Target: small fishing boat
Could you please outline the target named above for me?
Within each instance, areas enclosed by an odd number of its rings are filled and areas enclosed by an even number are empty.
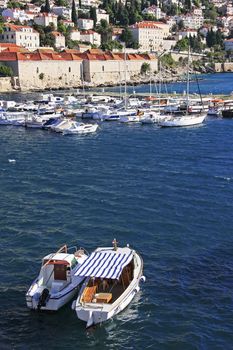
[[[145,281],[143,274],[143,262],[141,256],[134,250],[128,246],[122,248],[118,247],[115,238],[113,242],[113,247],[97,248],[85,261],[78,269],[75,275],[81,277],[86,277],[83,285],[79,293],[77,300],[73,302],[72,307],[76,312],[78,318],[86,322],[86,328],[107,320],[114,316],[126,308],[140,289],[140,281]]]
[[[80,123],[73,121],[70,126],[69,128],[63,130],[63,135],[80,134],[85,134],[97,132],[96,131],[98,127],[98,124],[90,124]]]
[[[84,250],[73,247],[75,252],[71,253],[67,252],[72,249],[72,247],[68,249],[66,244],[55,253],[50,254],[44,257],[39,275],[32,284],[26,294],[26,301],[27,305],[30,309],[41,310],[47,310],[56,311],[72,299],[77,292],[77,289],[85,277],[75,276],[75,273],[87,257]]]
[[[159,126],[164,127],[181,127],[192,126],[197,125],[203,123],[204,120],[206,116],[205,114],[203,115],[185,115],[177,117],[173,117],[171,116],[166,119],[166,117],[164,120],[160,120],[158,123]]]

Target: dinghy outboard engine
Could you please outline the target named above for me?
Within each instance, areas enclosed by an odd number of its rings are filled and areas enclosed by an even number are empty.
[[[43,307],[47,305],[46,304],[48,301],[50,296],[49,291],[47,288],[44,288],[39,298],[37,309],[40,310],[42,306]]]

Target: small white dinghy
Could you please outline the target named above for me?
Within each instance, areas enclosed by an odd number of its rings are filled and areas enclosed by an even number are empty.
[[[68,253],[68,249],[66,245],[62,247],[55,253],[50,254],[44,257],[42,261],[42,266],[39,275],[30,287],[26,295],[26,301],[27,305],[30,309],[41,310],[47,310],[56,311],[72,299],[75,295],[79,286],[85,278],[80,276],[74,276],[79,267],[87,258],[87,256],[82,248],[78,250],[74,247],[74,253]]]
[[[97,248],[79,268],[75,275],[81,277],[86,277],[83,285],[79,293],[77,300],[73,302],[72,307],[76,312],[79,319],[85,321],[87,328],[91,326],[107,320],[114,316],[126,308],[140,289],[139,283],[146,280],[143,275],[143,263],[142,259],[138,253],[132,249],[128,247],[121,248],[117,247],[117,243],[114,239],[113,247]]]

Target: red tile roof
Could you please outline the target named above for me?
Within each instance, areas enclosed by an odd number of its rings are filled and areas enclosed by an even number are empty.
[[[64,61],[62,60],[71,61],[76,60],[78,61],[86,59],[91,61],[96,60],[104,61],[111,60],[124,60],[125,55],[122,53],[102,52],[101,50],[95,49],[89,50],[83,53],[80,53],[76,50],[66,50],[60,53],[55,52],[51,50],[41,50],[39,49],[33,52],[11,52],[3,50],[0,54],[0,61],[36,61],[47,60]],[[127,54],[126,57],[127,60],[150,60],[155,59],[155,56],[148,54]]]
[[[164,23],[163,22],[149,21],[144,21],[140,22],[137,22],[129,27],[134,28],[145,28],[156,29],[160,30],[159,26],[164,25]]]

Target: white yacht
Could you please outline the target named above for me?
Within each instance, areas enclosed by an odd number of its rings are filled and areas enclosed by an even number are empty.
[[[76,313],[78,318],[86,322],[86,328],[107,320],[114,316],[126,308],[140,289],[140,281],[145,281],[143,274],[143,262],[141,256],[134,250],[128,246],[123,248],[118,248],[115,238],[113,242],[113,247],[97,248],[78,269],[74,276],[86,277],[83,285],[79,293],[77,300],[73,302],[72,306]]]
[[[203,123],[204,120],[206,116],[205,114],[203,115],[185,115],[177,117],[173,117],[171,116],[166,119],[165,117],[165,119],[158,122],[158,125],[162,127],[183,127],[197,125]]]
[[[39,275],[32,284],[26,294],[26,301],[27,305],[30,309],[41,310],[49,310],[56,311],[72,299],[77,292],[77,289],[84,278],[80,276],[74,276],[79,267],[87,258],[84,250],[74,247],[74,253],[68,253],[68,247],[65,245],[56,252],[48,255],[43,258]]]
[[[98,124],[91,124],[79,123],[75,121],[73,121],[70,126],[66,129],[63,130],[63,135],[78,134],[85,134],[97,132],[96,131],[98,127]]]

